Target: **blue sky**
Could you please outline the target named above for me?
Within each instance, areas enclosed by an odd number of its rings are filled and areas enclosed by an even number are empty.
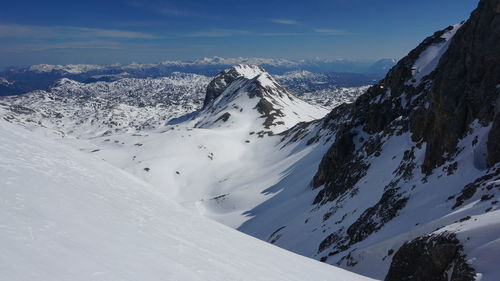
[[[242,1],[238,0],[187,0],[181,1],[141,0],[60,1],[8,0],[3,3],[0,12],[0,68],[8,65],[88,63],[101,64],[139,62],[144,63],[178,59],[182,60],[213,56],[232,57],[257,57],[299,59],[305,58],[356,59],[400,58],[427,36],[438,30],[466,19],[477,4],[478,0],[312,0],[305,1],[263,0]]]

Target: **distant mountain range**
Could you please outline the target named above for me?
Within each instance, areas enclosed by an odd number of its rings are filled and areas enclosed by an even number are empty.
[[[258,65],[265,68],[268,72],[274,75],[281,75],[287,72],[296,71],[307,71],[334,77],[338,87],[353,87],[373,84],[382,79],[389,69],[395,64],[396,60],[392,59],[383,59],[375,62],[369,61],[345,60],[322,60],[318,59],[302,60],[269,59],[259,58],[226,58],[214,57],[188,61],[167,61],[155,64],[104,65],[106,66],[81,64],[69,65],[54,65],[42,64],[21,68],[11,67],[0,73],[0,96],[15,95],[37,90],[46,90],[61,78],[68,78],[77,82],[88,83],[100,81],[114,81],[124,78],[158,78],[167,76],[175,72],[179,72],[209,76],[213,76],[225,69],[237,64],[245,64]]]
[[[205,91],[212,78],[202,75],[175,72],[167,76],[159,78],[123,78],[116,81],[102,81],[83,83],[66,78],[55,81],[47,90],[36,90],[20,95],[0,97],[0,114],[3,109],[7,109],[7,114],[3,116],[13,122],[20,123],[29,128],[36,128],[41,126],[53,130],[49,133],[62,136],[69,135],[80,137],[93,137],[127,132],[136,133],[146,129],[156,128],[163,125],[169,120],[198,110],[202,107]],[[334,75],[317,74],[305,71],[295,71],[276,76],[276,80],[293,94],[323,110],[332,108],[343,103],[353,102],[355,98],[362,94],[369,86],[351,87],[337,87],[338,83]]]

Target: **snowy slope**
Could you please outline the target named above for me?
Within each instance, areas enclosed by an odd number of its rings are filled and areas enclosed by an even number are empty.
[[[413,85],[418,85],[422,79],[424,77],[431,73],[435,69],[438,64],[441,57],[446,51],[449,45],[451,40],[457,31],[462,25],[464,23],[460,23],[453,26],[440,36],[441,40],[437,43],[427,47],[420,55],[413,65],[412,70],[413,80],[411,81]]]
[[[397,119],[390,127],[393,133],[384,137],[380,149],[376,146],[377,135],[371,135],[358,128],[355,146],[369,168],[351,189],[338,198],[318,204],[316,200],[322,187],[313,190],[311,183],[322,158],[348,120],[350,113],[347,106],[340,106],[322,120],[310,121],[327,113],[324,109],[312,106],[292,96],[265,73],[253,72],[230,83],[206,109],[176,120],[167,126],[139,133],[116,132],[110,135],[77,140],[69,138],[62,139],[68,144],[127,171],[154,186],[157,192],[193,211],[288,250],[382,280],[387,274],[396,251],[413,239],[441,235],[445,230],[458,238],[469,263],[485,281],[492,280],[499,273],[490,265],[497,257],[488,249],[498,246],[499,229],[498,192],[498,180],[494,178],[480,184],[485,187],[461,206],[454,208],[462,186],[491,172],[485,171],[483,154],[488,127],[475,124],[460,145],[464,147],[454,159],[460,163],[455,171],[453,162],[445,164],[443,170],[427,178],[417,169],[412,170],[413,176],[408,181],[402,171],[414,161],[417,168],[424,157],[425,145],[413,151],[414,160],[409,159],[408,148],[418,147],[407,133],[402,132]],[[266,129],[266,114],[257,111],[260,100],[270,101],[271,107],[266,113],[281,111]],[[384,90],[380,95],[368,96],[370,106],[392,101],[388,91]],[[357,237],[351,233],[364,233],[374,225],[375,230]],[[389,188],[395,182],[400,182],[396,193]],[[405,201],[405,206],[401,211],[397,207],[399,200]],[[384,203],[383,198],[396,199]],[[404,106],[398,97],[397,103]]]
[[[175,120],[165,127],[139,134],[118,134],[94,138],[87,141],[72,144],[134,174],[158,187],[174,200],[208,215],[212,212],[216,215],[226,218],[225,223],[236,227],[249,218],[242,214],[273,195],[260,192],[280,180],[282,172],[308,152],[304,152],[288,157],[289,150],[277,150],[280,140],[279,134],[298,123],[322,117],[328,111],[323,108],[311,105],[293,96],[280,86],[267,73],[261,73],[250,79],[243,75],[225,89],[217,99],[207,108],[185,118]],[[217,206],[208,208],[205,203],[210,204],[216,196],[225,199],[232,207],[221,209]],[[258,104],[266,102],[270,105],[263,111],[259,113]],[[279,111],[281,114],[268,117]],[[237,198],[234,201],[227,198]],[[224,214],[227,210],[231,214]]]
[[[221,280],[371,280],[297,255],[267,244],[188,212],[171,201],[155,188],[95,158],[43,138],[4,121],[0,121],[0,172],[3,182],[1,187],[0,238],[0,272],[2,277],[11,280],[168,280],[174,281]]]

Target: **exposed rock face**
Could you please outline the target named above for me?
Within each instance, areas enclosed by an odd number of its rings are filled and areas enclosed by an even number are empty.
[[[347,121],[337,125],[337,138],[322,160],[313,181],[313,188],[325,186],[313,203],[330,201],[351,188],[361,177],[355,177],[345,171],[356,171],[357,176],[363,173],[358,169],[361,162],[356,155],[366,150],[367,146],[381,137],[410,131],[415,142],[426,144],[425,158],[420,170],[428,174],[455,155],[459,139],[465,136],[472,121],[478,120],[483,126],[493,122],[488,141],[488,157],[487,162],[490,167],[500,161],[499,145],[500,141],[499,109],[500,77],[500,17],[498,0],[483,0],[472,14],[469,20],[461,26],[449,27],[436,33],[426,39],[395,66],[382,81],[372,87],[354,103],[350,107]],[[415,66],[427,49],[434,46],[447,47],[435,69],[427,75],[421,75],[418,82]],[[358,150],[353,149],[353,137],[357,135],[360,128],[373,137],[372,142],[368,141],[362,144]],[[340,118],[331,114],[325,123]],[[368,155],[375,152],[377,148],[368,150]]]
[[[476,179],[475,181],[464,186],[458,195],[455,199],[455,203],[452,208],[455,209],[463,205],[465,201],[471,199],[476,193],[480,193],[481,201],[487,201],[493,198],[493,195],[489,194],[490,190],[491,190],[496,186],[490,183],[500,180],[500,167],[495,168],[490,170],[490,172],[485,175],[481,177]]]
[[[498,98],[495,109],[495,116],[488,138],[487,146],[488,150],[488,155],[487,162],[488,166],[492,166],[496,163],[500,162],[500,144],[499,146],[500,140],[500,104]]]
[[[214,101],[217,97],[221,95],[228,86],[239,78],[243,77],[249,79],[251,79],[260,74],[266,71],[259,66],[251,65],[237,65],[219,73],[208,85],[206,91],[205,99],[203,105],[203,110]]]
[[[359,174],[354,174],[351,165],[354,156],[355,146],[353,139],[353,132],[349,129],[340,129],[337,135],[335,143],[333,144],[325,155],[324,161],[320,162],[320,167],[313,180],[313,186],[317,187],[328,181],[328,187],[320,191],[320,193],[315,199],[314,203],[320,203],[324,197],[332,198],[336,198],[347,190],[359,180],[360,176]],[[330,171],[331,171],[336,175],[331,175]]]
[[[362,177],[369,166],[363,164],[362,159],[368,155],[359,156],[359,152],[366,150],[369,156],[377,152],[380,146],[380,136],[369,139],[359,150],[346,149],[345,144],[353,141],[353,137],[358,134],[359,128],[372,135],[385,132],[393,134],[395,125],[390,123],[402,116],[408,117],[402,122],[405,129],[409,128],[408,116],[420,116],[414,113],[424,107],[425,99],[420,93],[425,89],[422,85],[416,87],[411,84],[413,77],[412,67],[426,49],[433,45],[442,43],[444,34],[453,28],[449,27],[425,39],[418,47],[413,50],[394,67],[389,72],[385,79],[368,89],[366,93],[358,98],[355,103],[346,106],[348,110],[343,110],[341,114],[347,115],[339,126],[338,120],[343,118],[336,115],[335,110],[325,119],[324,123],[335,123],[342,129],[337,129],[337,139],[322,159],[313,181],[313,187],[326,186],[315,199],[314,203],[334,200],[339,195],[348,190]],[[338,154],[342,150],[342,155]],[[351,171],[356,171],[355,175]]]
[[[356,264],[353,252],[366,239],[380,230],[407,208],[413,190],[425,185],[428,178],[450,176],[456,170],[472,164],[458,161],[465,153],[474,154],[474,166],[479,172],[477,178],[462,178],[463,185],[456,186],[455,194],[446,201],[452,210],[473,199],[488,202],[494,198],[492,181],[498,178],[500,152],[500,0],[482,0],[468,21],[442,30],[427,38],[396,65],[383,80],[370,88],[352,104],[343,106],[341,110],[333,110],[323,121],[323,128],[329,128],[334,136],[331,146],[323,157],[312,181],[312,188],[319,190],[312,204],[319,209],[331,206],[327,217],[334,216],[335,212],[355,199],[360,187],[377,178],[370,174],[372,163],[380,163],[381,159],[391,163],[386,151],[391,151],[386,144],[404,134],[404,155],[388,172],[378,170],[378,177],[391,177],[390,183],[373,188],[383,191],[381,198],[368,206],[359,216],[341,227],[334,227],[319,245],[317,255],[322,261],[331,262],[333,256],[342,264],[349,267]],[[454,236],[425,236],[408,242],[397,252],[386,280],[390,281],[397,280],[473,280],[474,271],[465,263],[459,242]],[[487,207],[485,212],[489,212],[493,207]],[[482,142],[478,144],[478,134]]]
[[[339,231],[332,233],[321,242],[318,249],[318,253],[320,253],[329,247],[333,246],[333,249],[327,255],[322,257],[322,260],[326,260],[328,256],[334,255],[346,250],[352,245],[363,240],[384,226],[388,222],[394,218],[401,209],[405,206],[408,199],[399,194],[397,188],[392,188],[387,190],[379,201],[373,206],[366,209],[356,221],[349,226],[345,232],[345,236],[341,235]]]
[[[412,126],[418,136],[422,135],[427,145],[426,157],[422,168],[426,172],[430,172],[436,167],[444,163],[443,153],[451,154],[455,152],[458,139],[464,136],[470,123],[477,119],[485,125],[493,121],[499,110],[496,104],[499,94],[497,86],[500,82],[500,2],[496,0],[482,0],[467,22],[455,35],[447,51],[442,57],[438,67],[432,76],[433,83],[429,94],[430,106],[425,118],[425,125],[421,127]],[[500,141],[498,137],[498,122],[495,122],[489,141],[489,155],[488,162],[490,166],[499,161],[498,154],[498,145]]]
[[[365,211],[346,231],[350,239],[350,245],[360,241],[361,241],[382,227],[386,223],[391,220],[396,216],[398,211],[404,207],[408,199],[408,198],[403,197],[397,193],[397,189],[388,189],[383,195],[379,202]]]
[[[398,250],[394,256],[388,273],[384,281],[470,281],[475,280],[475,272],[466,262],[462,253],[462,247],[459,242],[451,233],[450,235],[430,236],[420,237],[406,243]]]

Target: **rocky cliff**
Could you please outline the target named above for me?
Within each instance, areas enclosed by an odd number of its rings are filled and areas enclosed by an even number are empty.
[[[500,102],[499,98],[500,84],[500,2],[496,0],[483,0],[467,22],[441,30],[426,39],[397,64],[382,81],[372,87],[350,107],[348,121],[338,126],[336,140],[323,159],[313,181],[313,187],[326,186],[318,196],[316,203],[326,200],[333,200],[339,194],[353,185],[363,172],[353,174],[352,171],[360,170],[359,152],[363,151],[370,156],[377,152],[383,138],[393,134],[411,133],[412,139],[418,146],[425,146],[425,158],[420,168],[426,174],[430,174],[435,169],[454,157],[458,152],[457,143],[470,132],[470,125],[475,121],[484,126],[490,126],[487,143],[487,154],[484,165],[490,168],[500,161],[499,144],[499,118]],[[354,137],[362,133],[372,135],[369,140],[361,144],[361,148],[354,149]],[[435,56],[429,59],[425,57],[433,49],[438,49]],[[428,69],[433,59],[437,64],[434,69]],[[426,64],[427,68],[423,67],[419,70],[419,64]],[[336,119],[335,115],[330,115],[330,119]]]
[[[472,176],[456,181],[459,185],[446,201],[454,202],[453,210],[482,191],[497,190],[492,183],[499,178],[500,116],[500,0],[482,0],[468,20],[440,31],[427,38],[396,65],[382,81],[372,87],[354,103],[341,111],[333,111],[324,121],[323,127],[329,127],[335,133],[335,139],[322,160],[312,182],[313,188],[319,190],[313,204],[318,206],[334,204],[338,210],[351,197],[355,198],[360,188],[371,175],[376,158],[384,157],[384,148],[400,136],[409,136],[402,158],[393,170],[377,175],[381,178],[391,175],[392,179],[383,188],[383,193],[378,202],[367,209],[352,223],[331,233],[319,245],[318,254],[330,249],[322,259],[326,261],[342,252],[350,252],[337,263],[353,266],[360,261],[353,261],[355,245],[378,232],[391,221],[408,210],[409,201],[415,200],[414,191],[427,186],[440,186],[429,183],[471,168],[480,176]],[[448,235],[431,234],[416,237],[401,247],[394,256],[386,280],[474,280],[474,270],[465,263],[460,241]],[[483,195],[481,201],[488,201],[496,195]],[[442,247],[438,251],[431,247]],[[348,115],[342,118],[338,114]],[[392,161],[398,161],[394,155]]]

